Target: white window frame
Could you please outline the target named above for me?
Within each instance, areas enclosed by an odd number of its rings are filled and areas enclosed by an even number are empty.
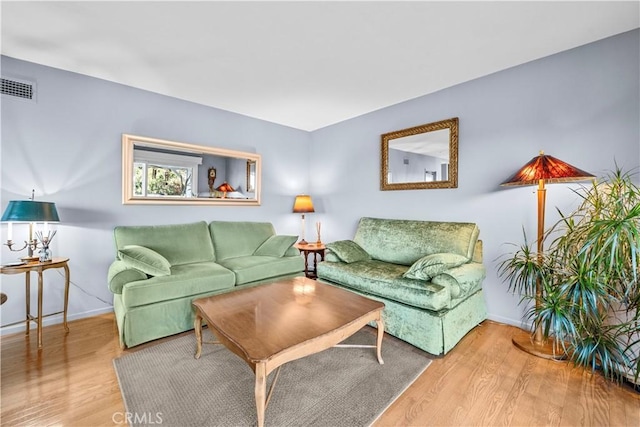
[[[187,156],[176,154],[133,149],[133,162],[134,172],[137,165],[142,164],[143,168],[142,196],[147,197],[147,187],[146,183],[147,175],[147,169],[149,165],[170,168],[177,167],[191,169],[191,193],[197,195],[198,193],[198,176],[199,168],[202,164],[202,158],[195,156]],[[132,190],[135,192],[135,182]],[[177,197],[175,196],[166,196],[169,197]]]

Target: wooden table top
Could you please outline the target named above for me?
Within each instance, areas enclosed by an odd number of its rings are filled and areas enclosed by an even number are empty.
[[[195,300],[192,304],[197,307],[208,325],[242,350],[246,359],[255,362],[266,360],[283,351],[330,333],[353,322],[369,313],[384,309],[384,304],[345,290],[302,277],[298,277]]]
[[[294,247],[300,250],[314,251],[318,251],[326,249],[326,247],[324,243],[311,243],[303,244],[297,243],[293,245],[295,246]]]
[[[21,263],[12,263],[4,265],[0,267],[0,273],[5,274],[12,274],[23,273],[28,271],[32,271],[45,270],[51,268],[59,268],[64,266],[69,260],[69,258],[54,257],[51,261],[40,262],[39,260],[35,260]]]

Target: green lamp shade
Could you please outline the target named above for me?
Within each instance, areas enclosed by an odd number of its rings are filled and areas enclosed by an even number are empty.
[[[54,203],[50,202],[40,202],[27,200],[29,201],[10,201],[1,218],[0,221],[5,222],[59,222],[60,220]]]

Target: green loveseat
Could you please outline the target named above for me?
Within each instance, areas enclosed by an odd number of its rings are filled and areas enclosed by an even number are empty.
[[[154,226],[121,226],[114,229],[116,259],[109,268],[108,275],[109,288],[114,295],[114,306],[121,347],[129,347],[185,331],[193,328],[194,312],[191,304],[194,299],[229,291],[238,286],[250,286],[278,279],[303,275],[304,261],[298,250],[292,246],[298,236],[277,236],[272,224],[260,222],[237,222],[215,221],[208,224],[204,221],[196,223]]]
[[[329,243],[325,260],[318,265],[317,272],[319,281],[342,287],[385,303],[383,318],[388,333],[434,355],[445,354],[469,331],[486,318],[486,309],[481,287],[486,274],[482,261],[482,242],[478,240],[479,228],[473,223],[438,222],[389,219],[361,218],[354,239]]]

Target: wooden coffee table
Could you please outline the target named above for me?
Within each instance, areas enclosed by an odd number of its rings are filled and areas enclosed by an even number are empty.
[[[255,395],[258,423],[260,427],[264,425],[265,410],[279,374],[279,367],[287,362],[319,352],[336,345],[356,332],[372,320],[377,324],[377,341],[375,346],[344,346],[351,347],[375,347],[378,361],[382,365],[381,347],[385,327],[381,317],[384,304],[345,290],[301,277],[297,277],[193,301],[196,312],[194,325],[197,344],[196,359],[200,358],[202,347],[202,325],[203,319],[219,341],[248,364],[255,373]],[[266,377],[278,367],[277,372],[268,394],[266,392]]]

